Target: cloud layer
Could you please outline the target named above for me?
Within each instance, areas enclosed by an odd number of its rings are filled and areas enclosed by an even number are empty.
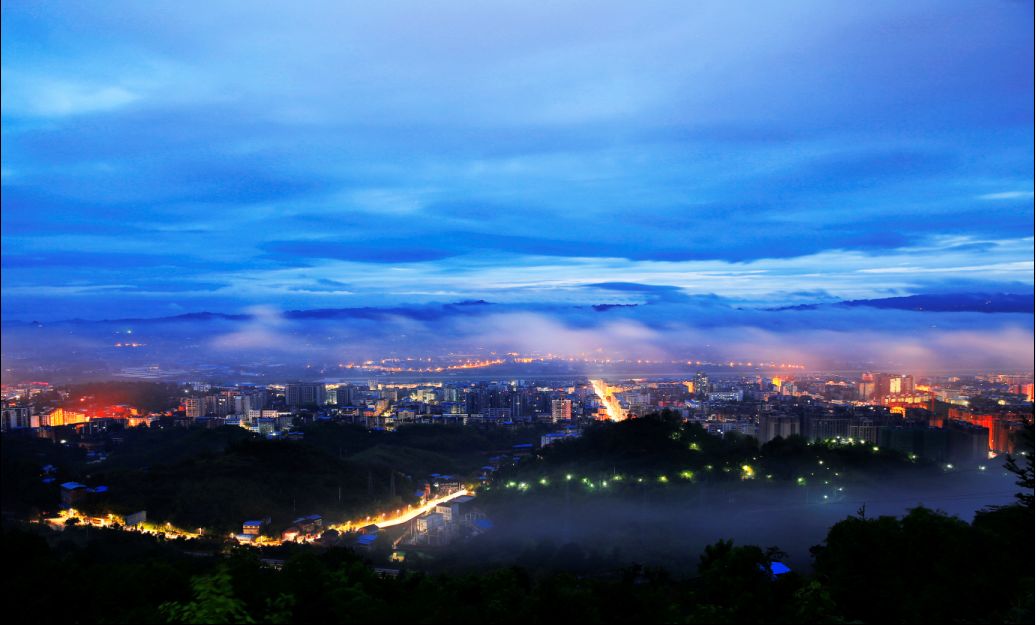
[[[241,368],[276,365],[283,375],[334,376],[343,374],[338,365],[390,357],[441,357],[449,354],[485,357],[513,352],[528,356],[575,358],[574,371],[583,371],[582,360],[604,361],[645,359],[681,365],[664,371],[681,371],[688,362],[792,363],[814,369],[884,369],[926,373],[992,370],[1031,371],[1033,356],[1032,312],[932,312],[835,304],[784,310],[742,308],[723,298],[683,297],[632,305],[595,306],[500,304],[465,302],[455,304],[285,311],[260,306],[238,315],[186,315],[155,319],[128,319],[98,322],[76,321],[47,324],[4,324],[4,355],[13,363],[51,362],[55,352],[69,353],[65,360],[97,361],[115,369],[134,364],[159,365],[168,369],[205,370],[213,365]],[[114,344],[130,341],[141,345],[131,350],[113,348]]]

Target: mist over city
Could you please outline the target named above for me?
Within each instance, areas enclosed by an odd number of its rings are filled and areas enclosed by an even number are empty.
[[[2,9],[0,371],[3,558],[18,568],[4,588],[5,616],[18,622],[305,623],[1032,623],[1034,606],[1033,431],[1036,346],[1033,5],[1009,0],[598,2],[172,2],[3,0]]]

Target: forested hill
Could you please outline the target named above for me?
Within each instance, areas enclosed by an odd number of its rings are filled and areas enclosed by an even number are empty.
[[[244,519],[272,516],[275,528],[302,514],[319,513],[332,520],[352,518],[414,502],[414,493],[432,472],[467,476],[486,463],[487,456],[538,436],[538,431],[478,431],[471,428],[440,426],[404,427],[395,432],[372,432],[360,427],[321,422],[304,427],[302,440],[266,440],[238,427],[180,429],[135,428],[124,431],[103,462],[88,463],[82,453],[48,441],[4,436],[4,511],[31,514],[32,510],[55,510],[60,482],[70,480],[109,486],[108,494],[94,503],[98,510],[125,513],[146,509],[150,519],[187,528],[203,527],[226,532],[239,527]],[[57,483],[42,485],[38,474],[44,464],[54,464],[59,470]]]

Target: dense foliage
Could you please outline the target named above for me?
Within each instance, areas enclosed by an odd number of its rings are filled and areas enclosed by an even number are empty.
[[[19,564],[6,589],[15,620],[34,622],[374,622],[527,623],[575,620],[582,622],[790,623],[795,622],[1033,622],[1032,455],[1011,461],[1025,495],[1018,504],[982,510],[971,523],[922,507],[900,517],[867,517],[864,510],[834,525],[813,552],[813,568],[772,576],[769,563],[784,558],[780,551],[722,541],[684,557],[699,564],[693,575],[646,567],[568,542],[508,554],[515,566],[443,569],[441,574],[402,570],[398,576],[384,576],[353,551],[316,545],[288,545],[266,550],[230,547],[222,540],[164,540],[141,534],[72,526],[57,534],[38,525],[4,522],[3,559]],[[149,514],[187,526],[236,523],[265,512],[283,517],[315,507],[326,514],[384,503],[414,484],[406,477],[442,462],[451,470],[476,468],[488,455],[505,452],[537,432],[482,431],[473,429],[418,427],[385,434],[328,423],[306,427],[304,441],[268,441],[238,429],[132,430],[107,462],[90,465],[79,450],[36,439],[3,437],[4,518],[15,517],[49,492],[39,479],[39,467],[46,462],[59,464],[58,475],[107,482],[113,495],[106,505],[148,508]],[[582,473],[653,475],[681,470],[705,472],[707,480],[737,479],[739,465],[749,462],[780,479],[831,464],[880,471],[911,465],[904,458],[858,446],[808,445],[798,437],[758,447],[753,439],[739,436],[715,437],[663,414],[589,429],[581,439],[560,444],[519,462],[512,475],[561,474],[578,466]]]
[[[835,467],[847,471],[860,469],[873,476],[910,467],[924,466],[923,461],[910,461],[901,454],[860,443],[810,442],[800,436],[777,438],[761,446],[755,438],[733,432],[720,436],[707,432],[699,423],[685,422],[670,411],[618,422],[602,422],[587,428],[581,437],[558,442],[545,449],[535,458],[503,473],[506,479],[533,481],[545,476],[554,480],[570,474],[600,479],[622,474],[628,484],[630,476],[655,480],[660,477],[705,480],[741,479],[749,469],[753,477],[779,480],[792,480]]]
[[[397,577],[381,576],[349,550],[298,549],[279,568],[263,561],[259,551],[240,549],[224,556],[183,542],[158,542],[145,536],[80,528],[46,536],[10,527],[3,532],[3,556],[6,562],[19,562],[19,573],[7,582],[16,622],[373,622],[527,623],[568,621],[614,623],[645,622],[733,623],[852,622],[1033,622],[1032,510],[1020,505],[982,512],[971,524],[920,507],[902,518],[850,518],[835,525],[815,554],[815,575],[788,573],[774,578],[768,564],[779,554],[720,541],[700,555],[697,575],[680,578],[634,565],[594,576],[565,573],[532,574],[517,566],[475,575],[429,575],[404,572]]]
[[[319,422],[304,427],[305,440],[310,444],[329,453],[400,470],[416,475],[424,475],[429,473],[468,474],[486,463],[487,457],[497,453],[509,453],[514,444],[537,442],[542,429],[535,426],[511,429],[493,427],[479,428],[468,426],[428,425],[404,425],[391,432],[329,422]]]

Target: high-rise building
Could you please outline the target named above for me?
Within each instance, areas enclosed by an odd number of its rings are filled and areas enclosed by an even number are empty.
[[[290,407],[295,407],[315,405],[319,406],[326,404],[326,388],[323,384],[313,383],[296,383],[287,385],[285,391],[285,403]]]
[[[205,400],[201,397],[189,397],[184,400],[184,405],[187,418],[197,418],[203,416],[205,413]]]
[[[827,440],[837,438],[845,438],[849,436],[850,428],[850,420],[847,418],[827,417],[808,419],[809,438],[813,440]]]
[[[228,392],[221,392],[221,393],[204,397],[203,414],[224,417],[235,412],[235,405],[234,396]]]
[[[443,388],[443,401],[448,402],[457,402],[460,395],[458,389],[454,386],[447,386]]]
[[[880,433],[883,427],[877,420],[865,417],[854,419],[849,425],[848,434],[849,438],[856,440],[865,441],[872,444],[877,444],[880,439]]]
[[[864,374],[864,383],[869,376],[874,382],[873,395],[873,399],[879,401],[889,396],[896,395],[905,395],[913,393],[914,389],[914,381],[912,375],[903,375],[883,373],[876,374]]]
[[[572,401],[569,399],[554,399],[552,402],[551,411],[552,421],[557,422],[561,420],[571,420],[572,416]]]
[[[238,395],[234,396],[234,403],[233,410],[234,414],[246,414],[251,410],[261,410],[267,405],[267,395],[265,390],[256,389],[244,392]]]
[[[787,438],[791,436],[800,434],[801,428],[799,417],[791,415],[769,415],[765,414],[760,417],[758,431],[758,438],[760,443],[766,443],[778,437]]]
[[[695,374],[693,381],[693,386],[694,392],[700,395],[707,393],[712,389],[707,375],[700,371]]]
[[[527,403],[521,391],[516,389],[510,394],[510,403],[511,413],[514,418],[519,418],[525,414],[525,408],[527,407]]]
[[[2,408],[2,419],[0,419],[0,431],[6,432],[19,429],[26,429],[32,427],[32,422],[30,408],[27,406],[12,406]]]

